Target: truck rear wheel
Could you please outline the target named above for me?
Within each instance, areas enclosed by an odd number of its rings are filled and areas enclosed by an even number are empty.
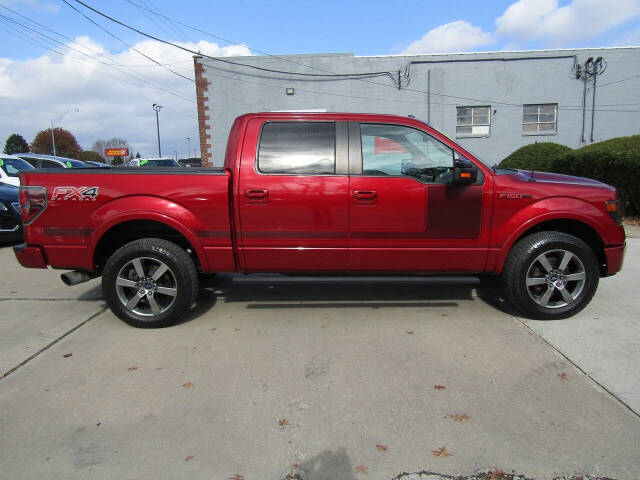
[[[177,245],[169,241],[155,238],[147,238],[131,242],[118,249],[108,260],[103,271],[102,282],[103,295],[108,305],[114,314],[130,325],[139,328],[157,328],[175,324],[195,300],[198,290],[198,277],[196,268],[189,254]]]
[[[522,239],[514,245],[506,260],[502,276],[504,295],[512,306],[531,318],[548,320],[565,318],[573,315],[581,310],[589,303],[596,291],[599,280],[599,269],[597,260],[591,248],[582,240],[574,236],[559,232],[547,231],[532,234]]]

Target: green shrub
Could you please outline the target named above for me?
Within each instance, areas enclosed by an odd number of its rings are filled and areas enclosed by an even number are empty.
[[[522,147],[515,151],[503,160],[499,165],[500,167],[542,171],[550,171],[552,162],[557,158],[573,150],[571,148],[560,144],[548,142],[530,144]]]
[[[624,213],[634,215],[640,214],[640,135],[616,138],[580,148],[555,159],[550,166],[553,172],[591,178],[617,187],[620,193]]]

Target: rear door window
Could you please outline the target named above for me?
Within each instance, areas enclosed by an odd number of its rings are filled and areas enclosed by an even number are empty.
[[[261,134],[258,155],[258,168],[260,172],[272,174],[297,174],[312,175],[335,174],[335,122],[270,122],[263,126]]]

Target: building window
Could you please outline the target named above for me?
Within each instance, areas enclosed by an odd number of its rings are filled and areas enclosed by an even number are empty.
[[[335,122],[274,122],[265,124],[262,129],[258,155],[258,168],[261,173],[282,174],[335,174]]]
[[[457,107],[456,137],[473,136],[490,136],[490,130],[491,118],[490,106],[472,106],[467,107]]]
[[[528,135],[534,135],[555,134],[557,131],[557,110],[558,104],[531,104],[523,106],[523,134]]]

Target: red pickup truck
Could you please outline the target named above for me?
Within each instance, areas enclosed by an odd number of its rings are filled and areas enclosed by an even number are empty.
[[[581,310],[595,293],[600,278],[617,273],[622,265],[625,246],[617,188],[588,179],[545,173],[492,168],[441,133],[415,118],[386,115],[329,113],[253,113],[236,118],[230,133],[223,169],[56,169],[21,173],[20,201],[26,242],[13,248],[19,261],[24,267],[70,269],[62,278],[70,285],[101,275],[104,296],[113,313],[137,328],[172,325],[192,305],[198,289],[199,273],[230,272],[329,275],[445,275],[455,281],[455,275],[501,275],[504,297],[525,316],[546,319],[564,318]]]

